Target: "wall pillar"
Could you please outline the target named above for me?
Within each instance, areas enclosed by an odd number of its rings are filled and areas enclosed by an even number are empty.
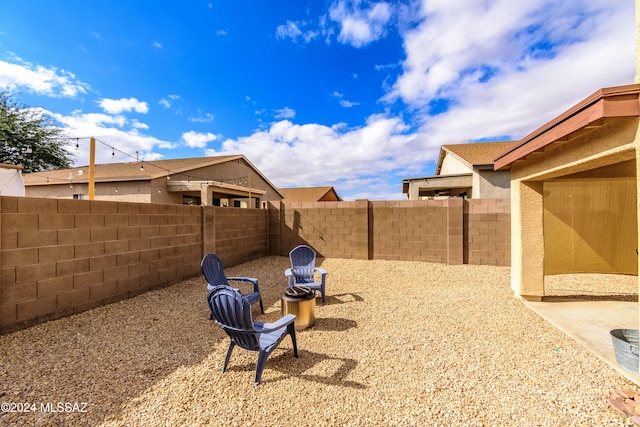
[[[216,254],[216,246],[215,213],[216,208],[209,206],[201,206],[202,212],[202,248],[203,255],[211,252]]]
[[[356,236],[355,259],[371,259],[370,253],[369,224],[369,201],[366,199],[355,200],[355,230]]]
[[[446,200],[447,210],[447,264],[452,265],[459,265],[464,263],[463,214],[464,216],[464,199],[460,198],[449,198]]]
[[[207,185],[202,185],[200,190],[201,194],[201,205],[206,206],[213,206],[211,194],[212,196],[212,192],[209,191],[209,186]]]
[[[408,199],[411,200],[419,200],[419,192],[420,188],[418,183],[413,181],[410,181],[409,186]]]
[[[516,295],[527,300],[539,301],[544,294],[544,259],[543,182],[524,182],[517,180],[512,180],[511,188],[511,287]]]

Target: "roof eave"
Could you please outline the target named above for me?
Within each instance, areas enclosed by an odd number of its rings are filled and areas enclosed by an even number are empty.
[[[614,117],[640,117],[640,105],[639,101],[640,89],[640,84],[633,84],[624,86],[605,88],[599,90],[560,115],[529,134],[494,160],[494,170],[504,170],[509,169],[512,163],[523,158],[532,153],[543,149],[576,131],[587,127],[605,118]]]

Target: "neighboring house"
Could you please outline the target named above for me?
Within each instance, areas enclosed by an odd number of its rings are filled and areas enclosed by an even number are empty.
[[[283,202],[287,203],[292,202],[311,202],[334,201],[340,201],[340,198],[332,186],[328,186],[324,187],[311,187],[289,188],[280,188],[279,190],[284,196]]]
[[[25,196],[25,187],[22,174],[22,166],[18,166],[7,164],[0,164],[0,196]]]
[[[442,145],[434,176],[410,178],[403,179],[403,186],[402,191],[407,194],[409,200],[417,200],[431,198],[462,197],[467,198],[510,198],[510,176],[509,171],[494,171],[493,160],[500,154],[513,145],[514,141],[506,142],[481,142],[475,143]]]
[[[229,207],[260,207],[262,202],[282,200],[283,195],[244,155],[220,156],[182,159],[102,164],[95,165],[94,180],[94,200],[179,204],[187,204]],[[89,199],[90,166],[33,173],[24,176],[27,197],[78,199]]]

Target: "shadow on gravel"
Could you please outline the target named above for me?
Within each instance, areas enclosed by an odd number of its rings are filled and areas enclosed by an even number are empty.
[[[316,318],[315,325],[310,329],[318,331],[337,331],[339,332],[348,330],[357,327],[358,325],[356,321],[350,319],[340,318]]]
[[[354,359],[332,357],[324,354],[299,349],[299,358],[292,361],[290,352],[283,353],[269,359],[271,363],[270,368],[278,371],[282,373],[282,377],[269,379],[261,381],[266,383],[278,381],[280,378],[295,377],[299,379],[329,385],[354,388],[357,389],[367,389],[366,385],[355,381],[351,381],[346,379],[350,372],[354,370],[357,366],[358,362]]]

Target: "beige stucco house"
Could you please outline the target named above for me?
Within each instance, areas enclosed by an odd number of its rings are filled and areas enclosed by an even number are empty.
[[[95,165],[94,180],[94,200],[181,204],[190,204],[227,207],[261,207],[264,202],[281,200],[284,195],[243,155],[230,155],[197,158],[101,164]],[[26,174],[24,180],[27,197],[79,199],[87,199],[89,195],[90,166]]]
[[[512,287],[516,295],[529,300],[541,300],[545,295],[544,274],[575,273],[616,273],[638,275],[638,223],[640,216],[638,205],[638,179],[637,162],[639,151],[640,83],[624,86],[601,89],[522,139],[495,159],[495,170],[511,172],[511,255]]]
[[[416,200],[434,198],[459,197],[472,198],[508,198],[510,194],[510,174],[508,170],[494,170],[493,161],[498,154],[504,151],[514,143],[512,140],[507,142],[481,142],[475,143],[442,145],[434,176],[410,178],[403,179],[402,190],[407,195],[409,200]]]

